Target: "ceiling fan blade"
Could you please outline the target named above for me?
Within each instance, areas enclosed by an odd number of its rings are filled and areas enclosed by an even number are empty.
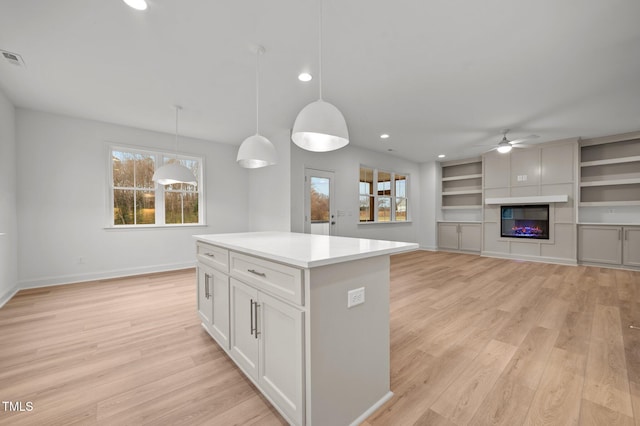
[[[531,134],[531,135],[513,140],[510,141],[511,144],[517,144],[521,142],[539,138],[539,135]]]

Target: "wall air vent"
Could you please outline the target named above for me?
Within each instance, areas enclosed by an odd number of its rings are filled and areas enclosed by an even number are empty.
[[[1,52],[3,57],[10,63],[14,65],[21,66],[25,66],[24,60],[22,58],[19,54],[6,51],[0,49],[0,53]]]

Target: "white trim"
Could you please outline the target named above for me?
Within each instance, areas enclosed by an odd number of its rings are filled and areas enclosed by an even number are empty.
[[[20,289],[21,288],[17,285],[16,285],[1,297],[0,298],[0,308],[1,308],[15,296]]]
[[[116,278],[170,271],[192,268],[196,267],[196,260],[192,261],[172,264],[156,265],[107,271],[97,273],[79,274],[65,275],[53,277],[45,277],[29,280],[19,282],[19,289],[36,288],[67,284]]]
[[[560,264],[577,266],[578,264],[577,259],[562,258],[548,257],[538,256],[522,255],[518,255],[506,253],[494,252],[482,251],[480,256],[487,257],[497,258],[521,261],[528,261],[541,263],[545,263]]]
[[[435,252],[438,251],[437,247],[435,246],[420,246],[418,250],[425,251]]]
[[[569,196],[565,194],[563,195],[537,196],[515,197],[487,198],[485,200],[485,204],[489,205],[516,204],[536,204],[557,203],[568,202]]]
[[[363,422],[372,414],[385,403],[393,397],[393,392],[389,391],[384,396],[368,409],[353,421],[349,426],[358,426]]]

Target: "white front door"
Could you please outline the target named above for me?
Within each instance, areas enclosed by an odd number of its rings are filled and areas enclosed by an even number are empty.
[[[334,173],[330,171],[326,171],[311,169],[305,169],[305,202],[304,233],[324,235],[335,235],[336,218],[336,214],[333,200],[334,196]]]

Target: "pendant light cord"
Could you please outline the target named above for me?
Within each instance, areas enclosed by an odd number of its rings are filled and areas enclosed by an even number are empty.
[[[319,0],[320,5],[319,9],[319,98],[321,101],[323,97],[322,86],[322,39],[323,31],[322,33],[323,9],[323,0]]]
[[[256,135],[259,134],[259,61],[260,53],[261,55],[263,49],[262,46],[258,46],[256,50]]]
[[[179,111],[181,107],[177,105],[175,106],[176,110],[176,114],[175,129],[175,159],[177,162],[178,158],[178,117]]]

